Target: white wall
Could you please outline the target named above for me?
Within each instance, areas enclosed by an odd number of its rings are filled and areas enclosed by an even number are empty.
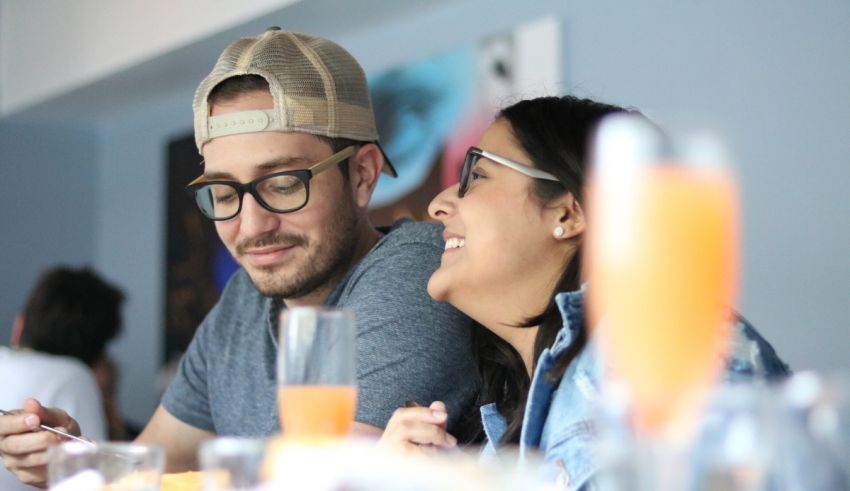
[[[21,286],[41,267],[57,260],[90,260],[128,290],[127,331],[115,350],[127,378],[121,401],[125,413],[143,421],[155,404],[151,379],[161,356],[162,314],[165,143],[176,133],[191,131],[191,95],[195,85],[231,37],[253,34],[273,23],[330,37],[347,47],[372,72],[412,58],[428,56],[552,12],[564,19],[564,90],[638,107],[662,122],[700,122],[721,132],[729,146],[742,178],[744,218],[744,273],[741,309],[795,368],[850,368],[846,348],[850,343],[850,205],[845,189],[850,181],[850,24],[850,3],[843,0],[824,0],[814,9],[790,1],[641,2],[540,0],[535,2],[476,0],[425,2],[307,0],[173,51],[138,66],[17,113],[0,123],[0,203],[21,203],[23,212],[2,216],[3,250],[16,252],[0,258],[0,334],[18,306],[7,300],[22,298]],[[68,228],[60,211],[36,208],[32,196],[18,184],[38,177],[55,191],[67,181],[95,198],[73,202],[69,207],[92,214]],[[60,170],[68,160],[88,162],[86,178],[42,171],[35,165],[9,167],[21,161],[49,162]],[[51,150],[37,148],[43,136],[39,129],[12,130],[47,119],[61,126],[49,139],[62,142]],[[157,26],[146,24],[135,28],[153,37]],[[0,11],[0,26],[10,22],[8,9]]]

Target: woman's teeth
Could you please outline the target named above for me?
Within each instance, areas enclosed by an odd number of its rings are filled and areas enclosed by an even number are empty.
[[[446,240],[445,245],[445,250],[464,247],[465,243],[465,238],[458,238],[454,237]]]

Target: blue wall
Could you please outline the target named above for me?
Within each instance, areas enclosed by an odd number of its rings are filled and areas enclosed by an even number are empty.
[[[0,123],[0,202],[3,206],[0,273],[0,335],[5,339],[9,323],[37,272],[54,262],[91,262],[128,291],[127,331],[114,349],[126,379],[120,397],[124,412],[143,423],[156,405],[155,371],[161,357],[165,146],[173,136],[191,131],[191,99],[194,86],[228,40],[275,24],[332,37],[358,57],[368,72],[376,72],[404,61],[431,56],[550,13],[563,19],[564,90],[638,108],[663,123],[698,125],[717,129],[727,142],[742,180],[744,213],[742,309],[794,367],[826,370],[850,367],[845,348],[850,344],[850,204],[846,190],[850,177],[850,3],[842,0],[824,0],[815,8],[790,1],[643,2],[542,0],[531,2],[463,0],[433,4],[410,2],[408,8],[389,0],[364,0],[352,14],[328,16],[326,12],[352,9],[345,0],[307,0],[124,73],[104,85],[120,92],[163,83],[169,90],[156,90],[139,103],[115,108],[85,125],[66,118],[54,125],[27,123],[28,114],[14,115]],[[108,90],[85,91],[87,101]],[[35,193],[30,183],[42,182]]]
[[[96,263],[101,270],[120,278],[122,284],[131,293],[124,311],[127,330],[112,348],[112,352],[121,364],[121,383],[119,395],[124,412],[135,421],[144,423],[159,402],[160,390],[154,382],[163,357],[164,330],[165,232],[166,225],[165,204],[167,144],[177,136],[182,137],[192,132],[191,90],[173,95],[166,95],[124,115],[110,119],[99,131],[101,153],[98,162],[98,191]]]
[[[66,125],[20,121],[1,120],[0,125],[0,249],[3,255],[0,261],[0,344],[7,344],[15,315],[19,312],[33,282],[45,267],[61,262],[74,265],[93,264],[96,231],[95,216],[97,185],[97,153],[96,136],[93,131]]]

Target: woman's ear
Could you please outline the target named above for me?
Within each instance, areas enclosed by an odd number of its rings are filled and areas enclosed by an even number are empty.
[[[374,144],[368,143],[361,146],[357,151],[349,160],[349,184],[356,202],[359,207],[363,208],[367,207],[369,203],[384,164],[384,158],[382,153],[379,148]]]
[[[555,203],[554,209],[557,213],[556,218],[556,222],[553,227],[553,237],[558,240],[571,239],[584,233],[586,226],[585,218],[582,206],[572,193],[567,193]]]

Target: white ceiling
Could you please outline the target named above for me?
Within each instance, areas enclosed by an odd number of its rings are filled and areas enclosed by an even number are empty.
[[[121,1],[121,10],[110,0],[0,0],[0,118],[21,117],[32,120],[73,121],[77,124],[98,124],[134,108],[143,107],[152,99],[171,96],[185,98],[209,69],[210,62],[235,37],[255,34],[272,25],[325,36],[345,44],[345,37],[399,17],[415,18],[419,13],[435,10],[451,0],[431,0],[420,2],[385,0],[253,0],[247,3],[228,0],[146,0]],[[205,14],[198,15],[199,5],[205,5]],[[42,18],[40,11],[50,11]]]
[[[294,3],[299,0],[253,0],[249,2],[235,2],[228,0],[124,0],[117,2],[110,0],[0,0],[0,88],[0,116],[15,112],[44,100],[84,86],[197,41],[220,31]]]

